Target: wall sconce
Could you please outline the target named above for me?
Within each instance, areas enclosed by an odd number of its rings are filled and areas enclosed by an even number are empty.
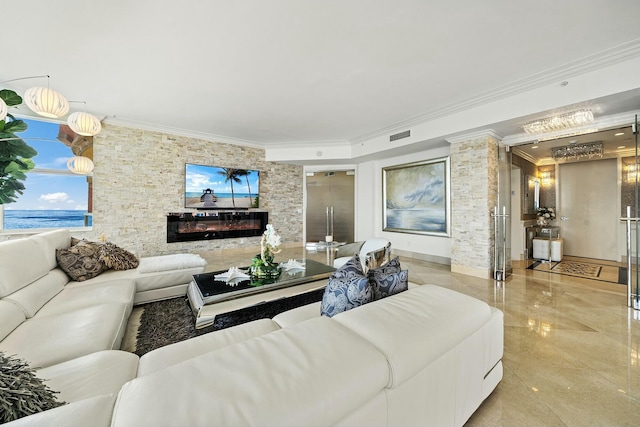
[[[544,186],[550,186],[551,184],[551,172],[547,171],[541,173],[541,184]]]
[[[636,166],[635,164],[629,164],[625,166],[626,172],[626,181],[629,183],[635,183],[637,175],[637,171]]]

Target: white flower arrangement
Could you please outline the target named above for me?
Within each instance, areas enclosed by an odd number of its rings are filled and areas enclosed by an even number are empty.
[[[541,207],[537,209],[537,216],[543,218],[543,219],[548,221],[553,220],[557,217],[553,208]]]

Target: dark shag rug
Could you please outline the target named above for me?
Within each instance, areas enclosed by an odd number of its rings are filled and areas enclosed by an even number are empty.
[[[324,288],[289,297],[262,303],[220,315],[216,316],[213,325],[199,329],[195,329],[195,317],[185,296],[141,305],[143,309],[137,335],[135,353],[140,356],[154,349],[201,335],[254,320],[265,318],[271,318],[284,311],[322,300]]]

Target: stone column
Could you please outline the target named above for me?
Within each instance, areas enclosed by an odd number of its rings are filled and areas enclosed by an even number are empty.
[[[495,244],[493,219],[491,215],[497,200],[498,190],[498,145],[501,137],[491,130],[478,133],[465,135],[447,140],[451,145],[450,155],[451,167],[451,271],[483,278],[491,278],[493,271],[494,249]]]

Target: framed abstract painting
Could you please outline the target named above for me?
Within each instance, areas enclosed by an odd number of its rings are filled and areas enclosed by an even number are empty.
[[[450,174],[449,157],[435,159],[399,165],[383,168],[383,230],[387,231],[442,236],[449,236],[450,228]]]

